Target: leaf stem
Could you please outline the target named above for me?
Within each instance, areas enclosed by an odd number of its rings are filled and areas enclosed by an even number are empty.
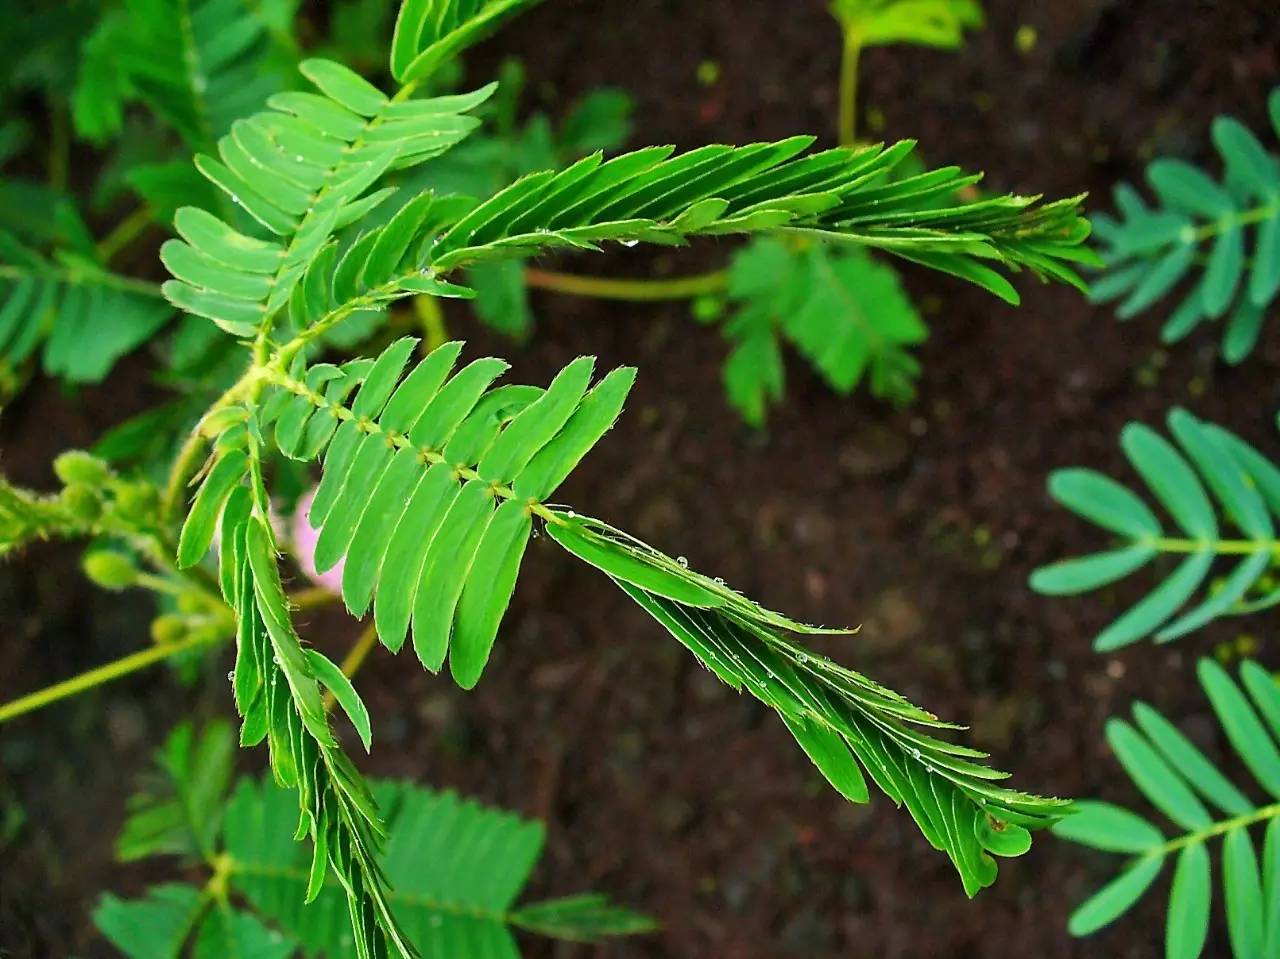
[[[838,128],[839,142],[841,146],[853,146],[856,141],[856,120],[858,77],[861,49],[863,45],[861,33],[855,29],[845,29],[839,88],[839,123]]]
[[[1273,202],[1239,212],[1234,212],[1210,221],[1195,229],[1191,241],[1196,243],[1215,237],[1228,230],[1250,225],[1280,216],[1280,201]]]
[[[377,642],[377,633],[375,624],[371,622],[362,631],[360,635],[340,665],[341,672],[349,678],[353,678]],[[326,690],[323,697],[323,703],[326,710],[331,710],[337,700],[331,691]]]
[[[280,369],[274,363],[269,367],[261,367],[262,379],[307,399],[321,411],[342,421],[355,420],[356,414],[348,407],[331,405],[325,400],[324,396]],[[408,436],[385,429],[379,423],[361,420],[360,427],[364,432],[383,436],[388,444],[397,449],[413,446]],[[561,522],[554,512],[542,503],[530,500],[525,503],[527,510],[548,522]],[[441,451],[417,447],[421,462],[435,464],[447,462]],[[466,465],[451,464],[458,478],[469,481],[485,479],[474,469]],[[512,487],[490,482],[489,487],[494,498],[516,499],[517,495]]]
[[[1137,545],[1148,546],[1161,552],[1172,553],[1196,553],[1210,551],[1220,555],[1247,555],[1259,552],[1269,552],[1280,555],[1280,540],[1198,540],[1183,538],[1172,538],[1155,537],[1136,540]]]
[[[202,429],[204,423],[216,412],[238,401],[262,377],[261,366],[256,362],[209,407],[187,437],[177,455],[166,482],[161,504],[161,521],[174,519],[188,481],[196,471],[208,440]]]
[[[1253,825],[1260,822],[1280,817],[1280,802],[1260,807],[1249,813],[1217,822],[1208,827],[1185,834],[1141,854],[1139,859],[1161,858],[1192,844],[1202,843],[1217,836]]]
[[[135,210],[113,228],[111,232],[98,243],[96,249],[99,260],[106,266],[120,251],[124,249],[152,223],[152,211],[148,206],[142,206]]]
[[[723,291],[728,285],[729,272],[723,269],[697,275],[672,279],[621,279],[585,276],[527,267],[524,276],[527,284],[531,287],[569,295],[633,302],[644,302],[688,299]]]
[[[0,725],[22,715],[120,678],[187,651],[202,647],[227,638],[220,633],[209,632],[194,634],[176,642],[157,645],[113,661],[9,702],[0,707]]]

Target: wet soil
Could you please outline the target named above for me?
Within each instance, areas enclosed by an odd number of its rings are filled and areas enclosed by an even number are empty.
[[[1099,545],[1091,531],[1048,502],[1043,481],[1053,467],[1086,464],[1128,478],[1115,438],[1129,419],[1156,425],[1175,404],[1229,425],[1274,456],[1280,447],[1270,423],[1280,400],[1280,337],[1273,329],[1243,368],[1222,366],[1212,330],[1166,352],[1157,347],[1158,316],[1122,325],[1069,290],[1023,282],[1024,305],[1015,311],[969,287],[904,267],[907,282],[931,320],[919,404],[905,412],[830,394],[801,363],[788,364],[787,398],[760,435],[741,427],[723,401],[718,373],[725,346],[680,306],[626,306],[538,294],[538,335],[519,348],[479,331],[463,312],[450,315],[450,331],[511,358],[515,381],[540,382],[580,352],[642,371],[626,417],[559,494],[567,503],[614,522],[771,605],[806,620],[864,624],[859,637],[823,643],[826,651],[958,722],[1029,790],[1136,800],[1103,743],[1102,724],[1141,696],[1180,721],[1212,754],[1222,752],[1191,672],[1195,658],[1250,632],[1273,668],[1279,651],[1261,619],[1217,625],[1166,649],[1145,645],[1105,658],[1090,651],[1090,638],[1150,580],[1074,602],[1035,597],[1025,580],[1036,565]],[[599,889],[660,917],[662,933],[594,948],[528,943],[533,957],[950,957],[976,959],[1157,956],[1163,951],[1160,891],[1129,920],[1084,943],[1065,934],[1065,915],[1115,864],[1046,837],[1026,857],[1002,863],[999,883],[970,903],[949,865],[885,799],[853,808],[824,786],[774,717],[716,682],[621,594],[543,539],[533,543],[496,654],[481,686],[471,695],[382,654],[359,675],[379,739],[365,769],[455,788],[549,821],[549,843],[530,896]],[[1110,186],[1162,152],[1211,163],[1206,127],[1222,111],[1264,130],[1264,95],[1280,78],[1280,38],[1272,2],[989,2],[989,24],[962,53],[879,48],[864,55],[862,91],[866,135],[919,137],[928,158],[986,169],[990,187],[1062,195],[1087,190],[1105,208]],[[552,111],[595,84],[622,86],[637,99],[637,141],[691,145],[815,132],[831,141],[840,42],[821,3],[556,0],[481,49],[470,69],[481,78],[506,54],[525,58],[533,89]],[[0,738],[0,825],[15,819],[0,872],[4,945],[13,956],[107,955],[85,919],[99,889],[137,891],[147,873],[111,863],[110,846],[132,778],[188,701],[225,713],[220,662],[192,692],[159,669],[5,728]],[[0,571],[0,692],[6,698],[136,648],[148,611],[138,599],[92,593],[76,573],[74,551],[43,546]],[[68,397],[41,383],[0,424],[4,468],[36,483],[56,449],[87,441],[150,395],[135,364],[109,386]],[[679,253],[616,255],[555,265],[616,275],[679,274],[719,263],[725,251],[710,244]],[[356,633],[347,620],[315,614],[307,635],[339,651]],[[718,81],[702,87],[695,77],[704,61],[718,65]],[[1029,51],[1014,43],[1022,26],[1037,32]]]

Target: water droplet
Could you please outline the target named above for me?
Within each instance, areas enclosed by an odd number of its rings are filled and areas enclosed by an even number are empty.
[[[797,654],[796,660],[801,664],[808,663],[809,657],[805,652],[801,652]]]
[[[715,577],[714,582],[718,585],[725,585],[725,580],[720,577]]]
[[[304,162],[304,157],[301,155],[296,155],[295,158],[296,162],[300,163]]]
[[[683,568],[688,568],[688,559],[684,556],[677,556],[677,563]]]
[[[565,515],[569,518],[576,518],[576,511],[569,509],[571,510],[567,510]]]
[[[639,241],[634,239],[622,241],[622,245],[628,248],[633,248],[638,245]]]
[[[914,759],[919,760],[921,757],[921,751],[917,748],[912,747],[911,752]]]
[[[232,683],[234,680],[235,674],[234,670],[229,670],[226,675],[227,681]]]

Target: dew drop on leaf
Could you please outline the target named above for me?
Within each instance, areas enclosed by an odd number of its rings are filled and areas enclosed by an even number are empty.
[[[688,568],[688,562],[687,558],[683,556],[679,556],[677,559],[677,563],[683,568]]]

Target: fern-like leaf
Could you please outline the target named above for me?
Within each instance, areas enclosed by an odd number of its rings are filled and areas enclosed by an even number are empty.
[[[1212,138],[1226,169],[1220,182],[1199,168],[1181,160],[1159,158],[1147,167],[1147,178],[1158,202],[1150,207],[1133,187],[1123,184],[1114,191],[1119,217],[1096,216],[1094,223],[1106,269],[1092,287],[1095,302],[1121,300],[1116,315],[1126,320],[1171,297],[1177,304],[1161,331],[1164,342],[1179,341],[1202,323],[1227,318],[1221,341],[1223,358],[1237,364],[1250,354],[1258,339],[1266,311],[1280,293],[1280,159],[1239,122],[1223,115],[1213,122]],[[1280,136],[1280,89],[1275,89],[1268,100],[1272,125]]]
[[[1118,760],[1143,795],[1176,827],[1172,837],[1144,816],[1100,800],[1075,803],[1075,812],[1053,827],[1058,836],[1095,848],[1132,857],[1122,873],[1076,909],[1068,924],[1073,935],[1089,935],[1120,917],[1145,894],[1168,862],[1175,861],[1168,908],[1166,955],[1171,959],[1192,959],[1205,953],[1214,896],[1210,844],[1222,839],[1220,881],[1232,954],[1238,959],[1252,959],[1280,955],[1280,773],[1280,691],[1274,678],[1255,662],[1243,663],[1238,685],[1218,663],[1203,659],[1199,665],[1200,681],[1229,743],[1273,802],[1260,806],[1226,777],[1184,734],[1152,707],[1140,702],[1133,709],[1134,724],[1113,718],[1107,726],[1107,737]],[[1250,830],[1266,825],[1260,858]]]
[[[541,0],[404,0],[397,18],[391,52],[391,73],[402,84],[416,84],[467,48],[490,34],[512,17],[534,5]]]
[[[832,11],[845,30],[854,34],[863,46],[905,43],[955,49],[963,43],[965,30],[980,28],[985,20],[979,0],[833,0]]]
[[[1274,522],[1280,515],[1280,469],[1243,440],[1218,426],[1202,422],[1183,410],[1172,411],[1168,424],[1182,451],[1145,426],[1130,423],[1120,441],[1126,456],[1182,535],[1170,535],[1164,524],[1142,499],[1124,486],[1090,469],[1057,470],[1049,480],[1049,493],[1062,505],[1120,539],[1113,549],[1056,563],[1033,573],[1031,588],[1048,595],[1071,595],[1097,589],[1124,578],[1163,555],[1180,557],[1177,564],[1155,590],[1106,628],[1095,640],[1097,650],[1112,650],[1153,634],[1159,643],[1174,640],[1224,615],[1248,613],[1280,603],[1280,590],[1272,574],[1280,549]],[[1230,571],[1191,608],[1173,618],[1195,595],[1214,569],[1215,560],[1231,561]],[[1236,527],[1245,538],[1233,539],[1222,536],[1222,521]]]
[[[44,372],[74,382],[99,382],[122,356],[137,348],[175,315],[154,285],[111,273],[85,256],[67,250],[53,261],[0,230],[0,358],[13,367],[29,360],[39,349]]]
[[[345,557],[342,592],[350,611],[361,616],[372,606],[379,637],[394,651],[410,636],[419,659],[434,671],[447,659],[457,682],[474,686],[490,654],[536,519],[569,552],[604,571],[719,677],[775,709],[824,775],[850,800],[867,801],[860,764],[895,802],[906,805],[930,842],[950,855],[970,895],[994,881],[995,864],[988,854],[1021,854],[1030,844],[1025,827],[1044,827],[1060,813],[1060,804],[992,785],[1004,775],[974,763],[984,755],[921,731],[947,725],[860,675],[810,655],[787,638],[789,633],[824,632],[763,609],[725,586],[603,524],[543,504],[613,423],[631,386],[633,370],[615,370],[588,391],[593,361],[584,357],[567,366],[546,389],[491,385],[507,364],[495,359],[478,359],[451,376],[461,344],[443,345],[404,374],[415,341],[404,338],[374,360],[270,374],[278,390],[265,400],[255,430],[273,427],[274,440],[285,454],[307,459],[324,454],[324,472],[309,517],[320,532],[314,560],[322,571]],[[183,531],[195,557],[208,540]],[[201,491],[188,531],[206,514]],[[220,463],[204,487],[218,489]]]
[[[543,850],[543,825],[445,792],[435,792],[406,782],[376,781],[370,785],[380,808],[386,810],[390,837],[378,860],[391,886],[388,898],[399,922],[425,959],[453,959],[461,955],[516,959],[521,955],[510,927],[518,925],[560,938],[597,939],[652,930],[653,921],[598,896],[584,897],[594,906],[595,928],[587,927],[586,910],[573,899],[517,906],[516,902]],[[291,838],[291,823],[296,815],[296,799],[286,789],[242,779],[226,811],[225,835],[230,884],[259,911],[299,941],[305,955],[343,955],[346,949],[341,890],[336,884],[326,884],[311,903],[303,902],[309,880],[305,854]]]
[[[214,855],[221,818],[221,810],[231,778],[233,740],[225,723],[213,723],[197,734],[190,724],[182,724],[173,731],[158,755],[153,782],[130,798],[129,813],[116,844],[116,857],[124,862],[162,854],[210,858]]]
[[[738,307],[725,325],[725,334],[735,346],[724,371],[731,400],[750,425],[762,425],[767,403],[781,395],[781,362],[777,340],[783,337],[796,347],[835,391],[846,396],[868,377],[872,395],[901,403],[911,400],[920,366],[908,349],[924,340],[928,332],[892,268],[855,249],[815,245],[797,253],[775,238],[759,238],[735,256],[729,277],[728,298]]]
[[[255,111],[268,96],[284,88],[289,76],[291,42],[282,42],[262,5],[248,0],[134,0],[108,13],[85,45],[73,101],[73,114],[80,133],[100,143],[120,133],[123,105],[133,99],[140,100],[177,131],[191,150],[209,150],[236,120]]]
[[[1026,267],[1041,275],[1081,284],[1068,262],[1090,257],[1078,248],[1089,228],[1078,216],[1078,197],[1038,206],[1036,198],[1006,196],[944,206],[934,202],[980,179],[951,166],[890,183],[889,175],[914,149],[913,142],[803,154],[814,138],[794,137],[783,141],[742,146],[709,146],[673,156],[670,148],[654,147],[604,161],[595,153],[565,170],[529,175],[475,208],[434,242],[428,255],[431,268],[441,274],[478,260],[516,256],[551,248],[591,249],[603,241],[678,244],[693,235],[720,235],[784,229],[804,235],[882,249],[974,282],[1015,303],[1018,297],[1005,278],[978,260],[989,260],[1013,270]]]
[[[473,130],[478,122],[464,114],[490,96],[492,85],[475,93],[421,100],[390,100],[357,75],[332,61],[308,60],[301,67],[321,93],[287,93],[271,98],[273,109],[236,122],[219,143],[219,158],[197,157],[197,167],[278,241],[248,236],[207,212],[193,208],[180,209],[174,223],[182,239],[167,242],[160,253],[175,279],[164,284],[165,295],[179,308],[211,319],[232,335],[253,335],[289,302],[307,268],[333,270],[338,250],[329,238],[338,230],[360,219],[394,192],[390,188],[367,192],[386,170],[413,166],[445,151]],[[379,256],[391,256],[387,272],[407,254],[406,247],[391,251],[384,243]],[[357,248],[366,257],[371,251],[371,242]],[[358,284],[361,272],[349,278]]]

